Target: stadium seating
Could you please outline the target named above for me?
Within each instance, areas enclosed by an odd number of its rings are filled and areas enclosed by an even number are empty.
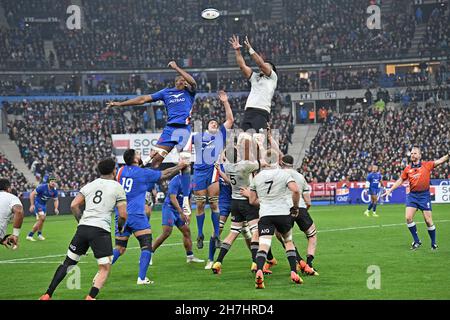
[[[398,178],[401,171],[408,163],[407,153],[410,147],[414,145],[422,146],[423,159],[435,160],[446,154],[450,140],[450,135],[448,131],[448,123],[450,123],[450,116],[448,109],[435,106],[423,108],[411,108],[392,111],[378,112],[374,110],[348,114],[332,114],[321,128],[312,142],[301,166],[302,170],[309,181],[316,182],[336,182],[345,177],[350,181],[364,181],[371,163],[379,164],[384,179],[389,180]],[[432,179],[450,179],[450,167],[446,164],[433,171]],[[418,123],[417,119],[423,119]]]
[[[6,178],[10,180],[12,185],[13,191],[15,193],[19,193],[28,190],[34,186],[29,184],[23,174],[16,169],[12,162],[8,160],[4,154],[0,153],[0,178]]]
[[[341,3],[331,0],[314,0],[284,1],[281,10],[286,13],[286,18],[279,21],[272,21],[270,15],[273,4],[265,0],[266,8],[261,5],[261,1],[219,1],[215,4],[218,9],[233,11],[250,9],[253,18],[236,21],[225,17],[213,22],[202,21],[198,14],[186,13],[182,0],[171,1],[121,0],[107,2],[96,0],[83,2],[83,12],[86,23],[81,30],[69,30],[57,24],[41,25],[24,23],[22,19],[35,9],[21,1],[4,1],[0,3],[4,7],[10,28],[0,27],[0,69],[15,68],[38,69],[55,64],[44,53],[43,40],[53,40],[61,69],[144,68],[164,68],[169,58],[182,61],[185,66],[224,66],[229,64],[227,57],[230,47],[226,39],[233,33],[249,36],[256,49],[276,63],[292,63],[321,62],[324,56],[328,56],[335,61],[389,58],[399,57],[409,53],[416,25],[411,2],[406,0],[392,1],[391,10],[383,16],[383,30],[369,30],[366,26],[366,20],[361,18],[361,14],[366,12],[367,2],[356,0],[345,1]],[[448,51],[448,11],[441,10],[429,21],[428,32],[420,50],[423,55],[429,55],[435,50]],[[56,7],[52,7],[49,0],[44,0],[39,11],[64,19],[64,6],[69,3],[61,0]],[[200,10],[202,4],[197,4],[193,11]],[[210,0],[203,5],[215,5]]]

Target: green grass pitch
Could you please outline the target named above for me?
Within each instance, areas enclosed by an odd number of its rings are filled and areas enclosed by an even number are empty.
[[[449,272],[450,250],[450,205],[434,205],[433,217],[437,228],[438,252],[430,251],[430,241],[422,216],[418,213],[415,220],[418,224],[418,230],[423,246],[415,252],[409,249],[412,238],[404,222],[404,206],[396,205],[379,206],[379,218],[364,217],[364,206],[335,206],[313,207],[311,212],[319,231],[315,267],[321,272],[319,277],[303,277],[305,283],[299,286],[290,281],[287,259],[278,241],[273,241],[273,253],[280,263],[273,268],[273,275],[265,277],[266,290],[254,290],[254,276],[250,271],[250,254],[242,239],[238,239],[225,259],[222,275],[213,275],[211,270],[204,270],[204,264],[186,264],[185,253],[181,241],[181,234],[176,230],[163,246],[155,253],[153,265],[149,269],[148,275],[155,283],[149,286],[136,286],[139,256],[138,243],[134,238],[130,239],[128,252],[112,267],[112,272],[104,289],[100,291],[99,299],[148,299],[189,300],[224,299],[229,300],[252,299],[450,299],[450,277]],[[48,216],[44,230],[47,241],[29,242],[24,239],[35,220],[30,217],[26,218],[22,230],[19,249],[15,251],[0,248],[0,287],[6,289],[0,291],[0,299],[38,299],[45,291],[58,265],[62,261],[77,224],[72,216]],[[69,290],[64,280],[53,296],[54,300],[83,299],[88,292],[97,267],[92,253],[80,260],[81,289]],[[368,289],[369,266],[378,266],[380,271],[381,289]],[[197,250],[195,245],[196,225],[194,217],[191,225],[195,255],[206,260],[208,252],[208,242],[202,250]],[[161,212],[154,212],[151,219],[155,238],[161,232]],[[294,236],[301,253],[305,253],[306,241],[296,226]],[[205,226],[206,239],[210,236],[211,224],[208,220]]]

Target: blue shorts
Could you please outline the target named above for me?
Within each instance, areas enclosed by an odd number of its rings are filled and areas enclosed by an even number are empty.
[[[36,216],[38,216],[40,211],[41,213],[42,211],[43,215],[46,215],[46,205],[43,205],[39,203],[34,202],[36,203],[34,204],[35,208],[34,212]]]
[[[162,225],[165,226],[173,227],[174,225],[179,228],[183,227],[185,224],[184,220],[181,217],[177,210],[173,209],[173,208],[166,204],[164,204],[162,208]]]
[[[378,188],[369,188],[369,195],[378,195],[380,191],[380,189]]]
[[[422,192],[410,192],[406,197],[406,207],[410,207],[415,208],[422,211],[431,211],[432,209],[430,192],[428,191],[424,191]]]
[[[144,213],[137,214],[135,213],[129,213],[128,216],[123,233],[119,233],[118,230],[117,219],[118,221],[118,217],[116,214],[116,221],[115,236],[125,237],[129,237],[135,232],[142,230],[151,229],[151,224],[150,226],[149,220],[146,214]]]
[[[219,181],[219,176],[218,172],[213,165],[207,169],[202,170],[194,169],[193,180],[193,189],[194,191],[205,190],[212,184]]]
[[[229,199],[224,199],[220,197],[219,198],[219,204],[220,216],[228,217],[231,211],[231,198]]]
[[[166,125],[158,140],[157,145],[170,147],[172,148],[176,146],[178,151],[182,151],[189,141],[190,139],[191,129],[190,125],[179,125],[181,126]]]

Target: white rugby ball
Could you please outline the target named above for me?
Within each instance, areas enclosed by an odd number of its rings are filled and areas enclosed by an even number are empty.
[[[220,15],[219,11],[217,9],[211,8],[206,8],[208,9],[204,9],[201,14],[202,18],[209,20],[212,20],[218,18]]]

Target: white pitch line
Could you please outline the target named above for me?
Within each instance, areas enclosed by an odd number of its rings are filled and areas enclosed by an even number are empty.
[[[321,233],[332,232],[347,231],[368,229],[377,228],[389,227],[404,226],[406,223],[400,223],[396,224],[375,225],[355,227],[341,228],[331,229],[319,230],[316,232]],[[0,260],[0,264],[24,263],[34,263],[27,261],[29,260],[44,259],[48,258],[63,257],[66,255],[64,253],[59,255],[53,255],[34,257],[22,258],[7,260]],[[166,247],[183,245],[183,243],[168,243],[166,244],[162,244],[161,247]],[[450,220],[437,220],[434,222],[441,223],[445,223],[450,222]],[[131,247],[126,250],[133,250],[140,249],[140,247]],[[415,224],[423,224],[426,222],[418,222]],[[304,234],[302,233],[294,233],[294,235]],[[244,240],[240,237],[235,240]],[[47,262],[49,263],[53,263],[53,262]],[[42,262],[43,263],[48,263],[46,262]],[[36,263],[40,262],[35,262]]]

